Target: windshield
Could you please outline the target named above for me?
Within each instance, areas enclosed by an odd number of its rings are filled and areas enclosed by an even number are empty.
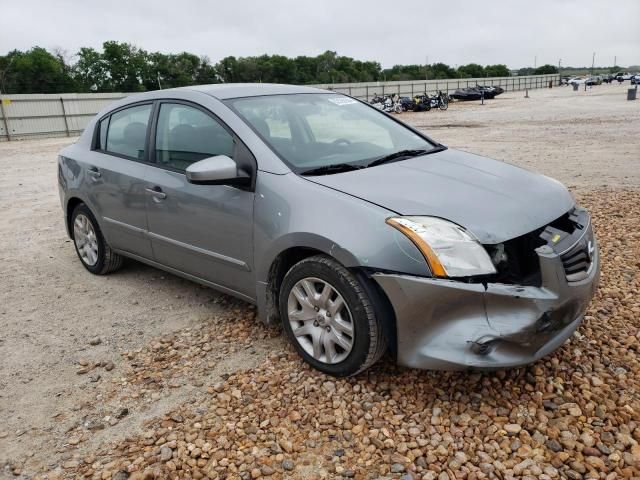
[[[335,94],[295,94],[237,98],[226,101],[264,140],[288,165],[293,171],[302,172],[329,166],[333,168],[337,165],[359,167],[369,166],[374,161],[401,151],[432,151],[436,145],[375,109],[347,96]]]

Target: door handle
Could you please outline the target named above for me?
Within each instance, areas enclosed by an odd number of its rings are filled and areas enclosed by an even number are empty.
[[[95,167],[91,167],[87,170],[87,174],[91,176],[94,179],[101,177],[101,172]]]
[[[151,188],[145,188],[145,192],[146,191],[151,194],[157,199],[161,200],[166,199],[167,196],[158,186]]]

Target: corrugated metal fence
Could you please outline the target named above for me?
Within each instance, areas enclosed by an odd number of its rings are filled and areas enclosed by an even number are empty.
[[[0,140],[11,140],[39,136],[53,137],[58,136],[75,136],[81,133],[91,118],[104,107],[116,100],[127,96],[122,93],[96,93],[92,94],[33,94],[5,95],[0,98]]]
[[[124,93],[88,93],[86,94],[39,94],[5,95],[0,97],[0,141],[22,139],[37,136],[47,137],[79,135],[93,116],[110,103],[129,95]],[[512,91],[547,87],[550,81],[556,86],[559,81],[559,75],[539,75],[535,76],[489,78],[383,82],[313,85],[319,87],[350,95],[363,100],[368,100],[375,95],[392,95],[411,96],[423,93],[433,94],[440,90],[452,93],[457,89],[478,85],[491,85],[500,86],[507,91]]]

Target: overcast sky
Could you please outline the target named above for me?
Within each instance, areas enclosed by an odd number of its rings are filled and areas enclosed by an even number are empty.
[[[511,68],[532,66],[536,56],[538,66],[546,63],[578,66],[591,65],[592,53],[596,52],[596,65],[612,65],[616,55],[620,65],[640,64],[640,0],[439,0],[399,0],[382,2],[377,0],[236,0],[232,1],[198,0],[81,0],[2,0],[0,11],[0,55],[17,48],[23,50],[36,45],[51,49],[59,47],[73,54],[82,46],[100,47],[105,40],[129,41],[149,51],[177,52],[186,51],[208,56],[214,63],[227,55],[244,56],[264,54],[305,55],[313,56],[328,50],[360,59],[380,61],[384,67],[400,64],[436,62],[458,65],[473,62],[484,64],[505,63]]]

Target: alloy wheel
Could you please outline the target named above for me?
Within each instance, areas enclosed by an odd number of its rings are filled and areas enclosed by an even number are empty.
[[[329,364],[339,363],[346,359],[353,348],[354,338],[354,324],[351,314],[343,297],[332,285],[325,281],[314,277],[309,277],[299,280],[289,292],[287,309],[288,319],[295,339],[302,348],[317,361]]]
[[[74,224],[74,241],[79,254],[83,262],[89,266],[92,266],[96,264],[98,260],[98,240],[92,223],[86,215],[82,214],[78,214],[75,219]]]

